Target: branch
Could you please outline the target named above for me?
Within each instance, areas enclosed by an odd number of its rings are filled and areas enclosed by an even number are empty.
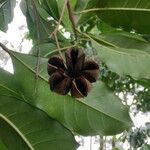
[[[75,37],[76,42],[77,41],[77,37],[76,26],[74,19],[74,15],[70,4],[70,1],[68,0],[67,5],[69,16],[70,21],[71,21],[73,30]]]
[[[36,1],[34,0],[32,0],[33,10],[33,14],[35,18],[35,24],[37,32],[37,46],[38,44],[37,49],[37,56],[36,69],[35,74],[36,72],[35,77],[35,87],[33,93],[34,96],[37,92],[37,88],[38,82],[39,73],[40,59],[40,47],[39,46],[41,37],[40,39],[40,35],[38,30],[40,30],[39,21],[39,17],[37,11],[36,5]]]
[[[69,46],[63,47],[59,49],[58,48],[53,50],[54,51],[51,51],[48,53],[43,56],[46,57],[47,57],[55,53],[59,53],[61,51],[65,51],[67,49],[74,47],[76,47],[76,43],[75,45],[71,45]]]
[[[51,32],[50,39],[53,35],[57,35],[58,29],[61,23],[65,10],[68,0],[65,0],[62,10],[59,20],[56,27],[52,33]]]
[[[59,20],[57,24],[57,25],[52,33],[51,32],[50,39],[54,34],[54,36],[56,43],[57,48],[58,48],[60,56],[63,60],[65,63],[65,61],[62,54],[60,50],[59,51],[60,48],[59,42],[57,37],[57,33],[62,20],[65,10],[68,0],[65,0],[62,10]]]
[[[0,42],[0,47],[9,54],[10,54],[10,52],[11,50],[7,48],[4,44]]]
[[[60,47],[57,36],[55,33],[54,35],[57,47],[58,48],[60,57],[62,58],[65,63],[65,59],[64,59],[62,54],[60,50]]]
[[[37,57],[36,70],[36,79],[38,79],[39,70],[40,60],[40,50],[39,46],[40,40],[40,35],[38,31],[37,32],[37,46],[38,44],[37,49]],[[36,28],[36,30],[39,30],[39,16],[38,18],[36,7],[35,2],[36,1],[32,0],[33,9],[33,13],[35,18]]]

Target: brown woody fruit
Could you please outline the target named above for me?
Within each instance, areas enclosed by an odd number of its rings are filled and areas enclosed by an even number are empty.
[[[99,75],[99,66],[95,61],[91,60],[85,61],[85,55],[82,50],[83,49],[74,48],[70,48],[72,49],[68,49],[65,54],[66,62],[66,66],[64,63],[62,58],[58,56],[54,56],[49,58],[48,63],[48,73],[50,76],[49,80],[50,88],[53,91],[59,94],[66,95],[70,90],[73,97],[79,98],[87,96],[90,91],[92,87],[92,85],[91,83],[96,81]]]

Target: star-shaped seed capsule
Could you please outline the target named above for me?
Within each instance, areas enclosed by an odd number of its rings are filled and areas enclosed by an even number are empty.
[[[85,55],[82,49],[75,48],[71,48],[66,51],[65,56],[66,62],[63,62],[63,60],[61,57],[57,56],[50,57],[48,61],[48,74],[50,75],[49,82],[51,91],[53,91],[59,94],[65,95],[70,91],[72,96],[78,98],[79,98],[87,96],[90,91],[92,87],[92,85],[91,83],[96,81],[99,75],[99,66],[95,61],[91,60],[86,60],[85,62]]]

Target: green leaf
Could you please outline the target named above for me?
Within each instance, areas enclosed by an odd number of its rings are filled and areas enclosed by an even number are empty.
[[[83,13],[91,14],[94,13],[98,15],[100,19],[104,21],[112,26],[117,27],[117,28],[121,27],[125,30],[130,31],[134,29],[137,32],[148,34],[150,33],[150,27],[149,29],[150,24],[149,19],[148,19],[150,15],[150,9],[149,0],[131,0],[133,1],[125,0],[102,0],[104,1],[99,1],[98,5],[95,5],[95,9],[94,7],[92,11],[88,10],[89,8],[85,8],[87,9],[82,12],[84,17],[86,14]]]
[[[5,31],[7,31],[8,27],[8,24],[12,21],[14,13],[14,9],[16,2],[16,0],[1,0],[0,3],[0,30]]]
[[[79,0],[70,0],[70,3],[73,10],[74,10],[77,4],[77,1]],[[82,0],[80,0],[80,1],[81,1]]]
[[[67,7],[67,5],[63,15],[62,22],[64,26],[67,31],[72,32],[72,26],[70,21],[68,12]],[[59,1],[61,0],[57,1],[59,13],[61,17],[62,10],[64,6],[65,0],[63,0]]]
[[[38,47],[38,45],[34,45],[31,50],[30,53],[31,54],[36,56],[37,54],[37,50],[39,46],[40,52],[40,56],[43,57],[47,55],[47,53],[51,52],[56,49],[57,49],[56,45],[52,43],[44,43],[40,44]]]
[[[39,45],[34,45],[31,50],[30,53],[31,54],[35,56],[37,56],[37,50],[39,46],[40,52],[40,57],[46,57],[48,58],[53,55],[59,54],[59,50],[62,51],[63,54],[63,51],[67,51],[65,50],[74,46],[76,45],[71,45],[70,43],[60,42],[59,41],[60,47],[63,47],[59,49],[58,49],[56,45],[53,43],[48,42],[46,43],[42,43]]]
[[[115,72],[120,75],[129,75],[133,77],[135,79],[139,79],[144,78],[149,79],[150,77],[150,70],[148,69],[150,65],[150,53],[146,51],[142,51],[137,49],[131,49],[116,47],[107,47],[101,44],[102,41],[96,38],[93,38],[85,34],[87,36],[91,39],[93,47],[97,50],[98,56],[101,60],[101,61],[105,62],[108,67],[111,71]]]
[[[94,33],[96,34],[100,32],[102,33],[106,33],[117,32],[117,29],[111,26],[99,19],[99,21],[98,19],[96,26],[97,24],[97,29],[99,31]]]
[[[144,144],[143,150],[149,150],[150,149],[150,145],[148,144]]]
[[[16,91],[17,89],[15,87],[15,80],[14,82],[13,78],[12,74],[11,74],[4,70],[0,68],[0,76],[1,74],[0,79],[0,95],[5,95],[15,97],[19,97],[19,95]]]
[[[39,15],[37,10],[36,12],[35,8],[33,12],[33,6],[31,1],[28,1],[22,0],[20,6],[23,13],[26,17],[27,22],[30,35],[31,39],[32,38],[36,43],[38,38],[38,33],[40,36],[39,42],[40,40],[40,42],[47,41],[50,34],[54,29],[54,27],[52,27],[53,21],[48,22],[43,19],[43,15],[41,18],[41,14],[43,13],[40,14]],[[38,1],[35,6],[38,11],[40,9],[40,4],[39,6]],[[37,29],[37,17],[38,19],[38,23],[39,29]],[[38,10],[37,8],[38,6]],[[35,16],[36,14],[36,18]]]
[[[76,6],[75,10],[76,8],[76,12],[77,11],[85,9],[89,1],[90,0],[77,0]]]
[[[129,128],[131,124],[130,118],[128,114],[128,110],[114,94],[114,93],[107,88],[102,82],[97,82],[94,86],[92,91],[87,98],[79,100],[75,99],[68,95],[64,96],[54,93],[49,90],[49,86],[46,80],[40,75],[37,81],[35,75],[34,68],[35,68],[34,64],[30,64],[38,58],[31,56],[27,55],[9,51],[9,53],[12,58],[14,66],[15,72],[13,77],[13,81],[18,85],[17,89],[13,88],[24,100],[33,105],[41,109],[53,118],[59,121],[68,128],[73,131],[83,135],[95,135],[97,134],[110,135],[119,133]],[[9,81],[5,82],[5,86],[9,89],[12,85]],[[0,75],[1,80],[2,82],[4,77]],[[46,65],[44,69],[46,69]]]
[[[42,2],[41,1],[42,5],[53,18],[58,21],[60,18],[62,11],[65,1],[65,0],[58,1],[54,0],[48,1],[50,0],[47,0]],[[66,30],[72,32],[72,26],[70,21],[68,12],[67,7],[66,5],[65,11],[63,15],[62,24],[65,28]],[[78,0],[70,0],[70,3],[73,10],[76,5],[76,1]]]
[[[144,51],[150,53],[150,43],[148,42],[139,35],[134,34],[120,31],[116,31],[116,32],[101,34],[94,36],[93,34],[93,38],[96,37],[95,41],[97,39],[98,39],[97,41],[106,46],[110,46],[115,48],[119,47],[121,48],[132,49],[136,49],[142,51]]]
[[[78,4],[77,7],[78,9],[76,10],[81,10],[81,11],[85,9],[86,10],[87,9],[91,9],[97,7],[97,6],[99,2],[99,0],[82,0],[81,2],[83,3],[80,3],[80,1],[81,0],[79,0],[77,4]],[[94,12],[89,12],[91,13],[87,13],[82,15],[82,14],[78,16],[77,14],[78,18],[77,24],[80,25],[81,25],[85,23],[89,20],[91,20],[89,19],[96,15],[96,13]]]
[[[4,142],[7,145],[8,149],[12,149],[17,150],[21,149],[42,150],[49,148],[50,149],[61,149],[65,150],[76,149],[77,145],[73,136],[70,132],[57,122],[49,117],[43,112],[42,111],[37,109],[22,101],[12,97],[4,96],[0,96],[0,137]]]
[[[49,9],[48,9],[50,13],[53,18],[59,20],[59,15],[58,6],[56,0],[46,0],[47,5]]]
[[[48,20],[48,16],[50,16],[46,10],[47,9],[42,8],[42,5],[39,4],[38,1],[34,1],[36,2],[34,6],[33,5],[32,1],[28,1],[22,0],[20,6],[23,13],[26,17],[27,22],[29,31],[30,32],[30,36],[36,44],[37,42],[42,43],[49,42],[50,39],[49,38],[50,34],[54,31],[56,24],[55,20]],[[66,40],[60,32],[58,32],[58,39],[62,41],[64,40],[64,41]],[[38,36],[39,34],[39,38],[38,40]]]
[[[146,88],[150,90],[150,79],[146,80],[148,79],[140,79],[142,80],[138,80],[137,83],[138,83]],[[149,92],[150,94],[150,91]]]
[[[0,140],[0,150],[7,150],[3,142]]]
[[[47,11],[41,7],[37,6],[37,11],[40,17],[47,22],[50,21],[47,19],[51,16],[47,13]]]

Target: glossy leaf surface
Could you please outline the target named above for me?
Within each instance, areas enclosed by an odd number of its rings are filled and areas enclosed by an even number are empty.
[[[133,1],[125,0],[104,0],[102,1],[94,0],[94,2],[91,0],[88,3],[90,4],[83,10],[78,11],[78,14],[82,14],[81,17],[81,18],[78,23],[81,24],[82,24],[88,20],[88,18],[92,17],[93,15],[97,15],[100,19],[114,27],[119,28],[123,28],[123,30],[129,31],[134,30],[137,32],[146,34],[150,33],[150,27],[149,29],[150,23],[148,20],[150,13],[150,9],[149,0],[131,0]],[[90,3],[91,1],[91,5]]]
[[[41,109],[47,113],[50,116],[56,119],[62,123],[68,128],[73,131],[83,135],[96,134],[110,135],[122,132],[124,130],[129,128],[131,124],[127,109],[111,91],[101,82],[95,83],[92,91],[89,96],[82,100],[78,100],[73,98],[68,95],[64,96],[60,95],[54,93],[49,90],[49,86],[46,80],[41,76],[36,80],[34,71],[35,67],[33,62],[36,61],[36,57],[30,57],[26,55],[10,52],[11,58],[12,56],[15,71],[14,80],[18,85],[15,90],[15,92],[19,92],[24,98],[24,100]],[[5,82],[2,78],[1,81],[5,83],[8,87],[12,86],[10,81]],[[4,74],[3,78],[6,76]],[[114,109],[109,109],[110,107]],[[45,68],[46,70],[46,65]]]
[[[25,150],[29,149],[31,150],[35,150],[54,149],[60,150],[61,149],[65,150],[76,149],[77,145],[72,134],[66,129],[56,121],[47,116],[44,112],[35,108],[24,102],[15,98],[7,96],[1,96],[0,94],[0,137],[7,146],[8,149],[21,150],[19,149]]]
[[[150,77],[150,70],[148,69],[150,65],[150,55],[149,50],[145,50],[133,49],[121,48],[117,46],[116,47],[106,46],[105,46],[101,43],[102,41],[97,38],[94,38],[94,39],[90,37],[91,38],[93,47],[97,50],[99,57],[101,60],[101,61],[105,62],[108,67],[111,71],[115,72],[120,75],[129,75],[136,79],[146,78],[149,79]],[[147,43],[146,45],[148,45]],[[134,45],[133,47],[135,47]]]

